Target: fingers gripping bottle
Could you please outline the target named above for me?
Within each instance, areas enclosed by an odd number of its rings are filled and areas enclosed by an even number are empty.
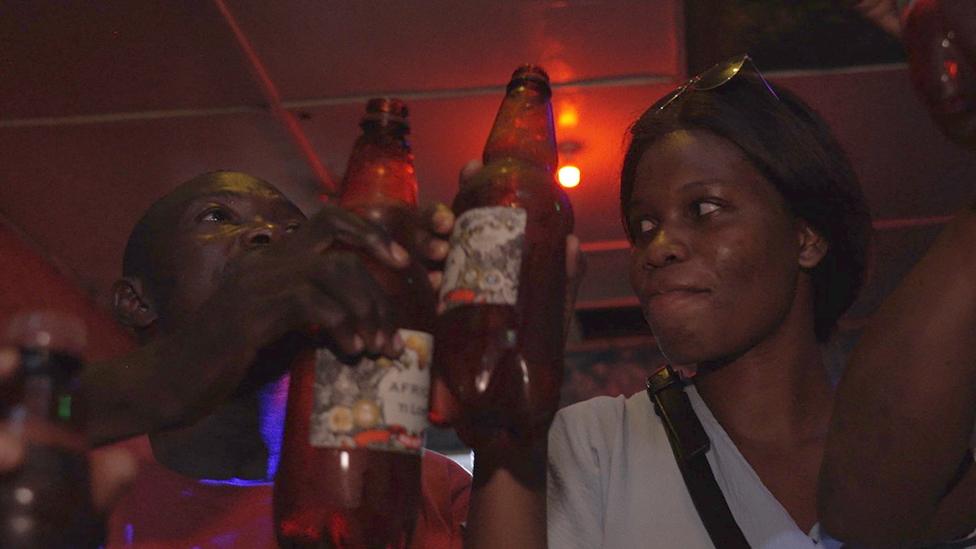
[[[420,503],[421,446],[427,421],[430,368],[436,300],[424,267],[418,261],[401,271],[390,270],[364,255],[360,257],[390,300],[406,349],[398,360],[372,357],[338,357],[327,347],[318,348],[295,361],[292,372],[284,437],[274,496],[277,534],[282,547],[397,548],[409,547]],[[409,250],[420,225],[417,210],[417,187],[411,150],[405,138],[409,132],[406,104],[396,99],[370,99],[361,123],[363,132],[355,144],[344,179],[339,204],[384,227],[394,239]]]
[[[46,311],[36,311],[14,317],[7,328],[4,340],[18,350],[20,370],[0,374],[0,415],[12,431],[26,443],[27,452],[22,466],[0,476],[0,547],[11,549],[45,547],[70,548],[95,548],[104,542],[104,525],[93,507],[87,451],[85,405],[80,397],[78,377],[83,367],[81,353],[85,343],[85,329],[81,321],[70,315]]]
[[[562,375],[564,344],[563,320],[566,282],[565,240],[572,230],[573,216],[568,198],[559,187],[554,176],[557,156],[548,76],[540,67],[526,65],[515,70],[483,152],[484,167],[472,178],[463,182],[452,206],[457,216],[441,289],[433,376],[449,388],[452,398],[432,400],[431,421],[453,424],[469,445],[503,448],[508,444],[536,440],[543,437],[557,407]]]

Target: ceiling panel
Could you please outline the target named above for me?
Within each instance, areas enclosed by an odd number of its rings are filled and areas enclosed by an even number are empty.
[[[385,3],[290,0],[285,3],[227,1],[287,100],[368,94],[380,91],[418,91],[476,87],[502,84],[515,66],[526,61],[545,65],[556,82],[636,75],[670,75],[679,71],[675,0],[604,2],[590,0],[483,2],[431,2]],[[18,2],[0,5],[0,94],[4,119],[79,115],[148,110],[218,108],[261,105],[264,101],[230,30],[212,2],[177,1],[161,3],[133,2],[93,3]]]
[[[3,119],[77,115],[112,112],[256,105],[262,101],[230,31],[211,2],[184,0],[162,2],[0,2],[0,101]]]
[[[555,82],[639,74],[674,75],[679,69],[679,47],[676,28],[679,1],[673,0],[548,0],[473,2],[442,0],[419,2],[325,2],[321,0],[289,0],[286,10],[281,3],[240,0],[228,2],[287,100],[400,91],[439,90],[504,84],[514,67],[527,61],[544,65]]]

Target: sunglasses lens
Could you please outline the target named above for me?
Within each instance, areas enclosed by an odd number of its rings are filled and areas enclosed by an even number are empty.
[[[779,100],[778,96],[756,67],[747,53],[714,66],[700,74],[694,77],[659,101],[658,111],[664,110],[688,90],[706,91],[715,89],[725,84],[735,77],[743,68],[747,62],[751,63],[757,77],[765,86],[768,91],[775,99]]]
[[[741,56],[741,57],[718,64],[702,73],[693,87],[698,90],[710,90],[721,86],[731,80],[734,76],[740,72],[748,59],[748,56]]]

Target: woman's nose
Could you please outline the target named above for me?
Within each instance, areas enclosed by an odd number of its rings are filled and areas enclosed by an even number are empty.
[[[648,266],[655,267],[661,267],[686,260],[688,256],[688,248],[682,237],[673,231],[661,229],[657,232],[652,240],[646,244],[644,252],[645,260]]]

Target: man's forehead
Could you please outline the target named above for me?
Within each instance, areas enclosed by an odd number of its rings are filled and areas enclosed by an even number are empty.
[[[286,197],[272,185],[254,177],[240,172],[213,172],[198,176],[181,184],[175,189],[152,204],[136,224],[126,245],[126,257],[136,257],[136,250],[153,250],[166,245],[179,229],[188,212],[205,200],[216,199],[236,208],[234,201],[260,197],[263,203],[256,206],[263,212],[270,204],[272,217],[279,216],[283,219],[304,218],[302,212]],[[126,259],[129,270],[136,269],[133,265],[146,259],[132,260]]]
[[[184,203],[188,201],[210,196],[229,198],[260,196],[264,198],[279,198],[283,200],[287,200],[281,192],[270,184],[259,179],[243,174],[221,174],[215,177],[194,179],[182,185],[171,194],[176,196],[178,202]]]
[[[195,203],[209,198],[232,199],[259,197],[264,199],[279,200],[289,206],[295,207],[279,190],[270,184],[246,174],[230,172],[203,175],[186,182],[158,201],[155,209],[171,214],[180,212]]]
[[[270,184],[247,174],[236,172],[215,172],[201,175],[185,182],[153,204],[139,223],[148,229],[152,227],[154,232],[177,221],[185,215],[187,211],[200,203],[209,199],[228,200],[243,199],[257,197],[278,202],[283,209],[293,210],[301,215],[300,210],[278,190]]]

